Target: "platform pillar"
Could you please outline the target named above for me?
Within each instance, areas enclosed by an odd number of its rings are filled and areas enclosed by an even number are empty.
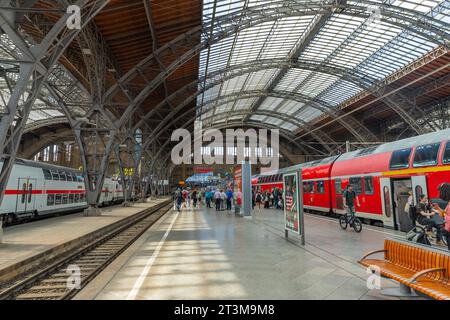
[[[84,216],[101,216],[102,212],[98,207],[90,207],[84,210]]]
[[[0,216],[0,244],[2,244],[3,238],[3,218],[4,217]]]
[[[242,210],[243,208],[241,215],[244,216],[251,216],[252,206],[252,198],[251,175],[251,166],[250,162],[243,162],[242,165]]]

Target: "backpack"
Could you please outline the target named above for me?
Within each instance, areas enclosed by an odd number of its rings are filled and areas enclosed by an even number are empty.
[[[261,200],[261,196],[259,193],[256,197],[256,201],[260,202]]]

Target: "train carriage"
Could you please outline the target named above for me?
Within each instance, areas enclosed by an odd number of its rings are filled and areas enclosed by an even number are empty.
[[[0,215],[6,216],[6,222],[12,222],[17,219],[34,217],[40,215],[52,214],[56,212],[61,213],[82,210],[87,208],[86,195],[83,178],[81,172],[68,168],[18,159],[14,163],[0,211]],[[0,169],[4,163],[0,162]]]
[[[341,214],[345,212],[343,204],[343,193],[348,184],[352,184],[359,198],[361,206],[356,208],[357,216],[367,220],[381,222],[384,226],[404,231],[408,231],[412,226],[409,218],[404,210],[410,191],[416,204],[419,195],[423,193],[431,199],[438,199],[438,186],[444,182],[450,182],[450,129],[440,131],[385,144],[291,167],[282,169],[272,174],[281,176],[287,172],[301,171],[303,180],[304,208],[308,210]],[[282,183],[282,176],[276,181],[263,186],[269,190]],[[252,180],[256,188],[260,187],[259,180]]]
[[[58,213],[69,213],[83,210],[87,208],[86,193],[84,179],[81,171],[76,170],[69,168],[26,160],[17,159],[14,164],[12,170],[5,192],[5,195],[0,210],[0,216],[4,217],[7,223],[11,223],[17,220]],[[121,185],[117,181],[106,177],[100,197],[99,205],[109,205],[115,203],[123,202],[123,194]],[[0,170],[4,163],[0,161]]]

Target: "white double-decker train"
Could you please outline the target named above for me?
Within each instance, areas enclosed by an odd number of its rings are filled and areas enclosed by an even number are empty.
[[[5,192],[4,198],[0,208],[0,216],[8,224],[18,220],[27,219],[40,216],[58,213],[66,213],[80,211],[88,207],[86,199],[86,192],[84,183],[84,179],[80,171],[65,167],[58,166],[26,160],[17,159],[14,164]],[[123,202],[123,194],[121,184],[117,181],[110,178],[106,178],[103,187],[99,204],[103,206]],[[3,161],[0,161],[0,170],[3,165]]]

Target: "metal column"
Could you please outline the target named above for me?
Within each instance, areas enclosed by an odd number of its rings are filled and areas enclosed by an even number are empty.
[[[242,208],[243,208],[242,215],[245,216],[251,216],[252,206],[252,200],[251,179],[251,163],[249,162],[243,162],[242,165],[242,203],[243,201]]]

